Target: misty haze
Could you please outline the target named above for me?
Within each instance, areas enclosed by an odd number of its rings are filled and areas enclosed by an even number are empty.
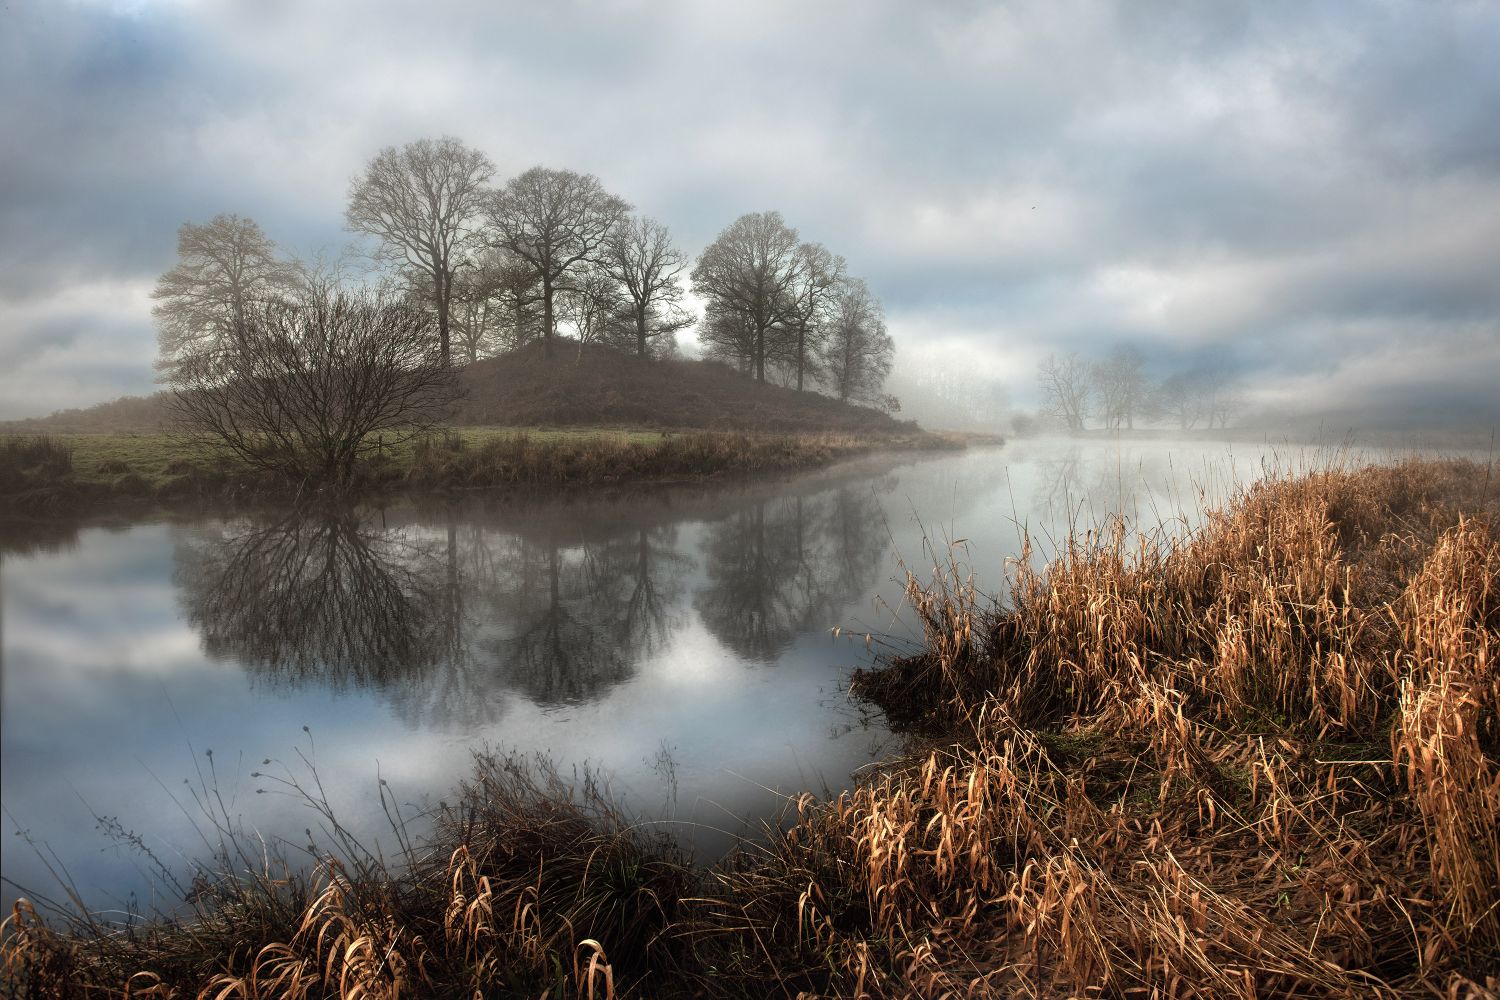
[[[1500,6],[1490,3],[883,2],[286,4],[191,0],[19,0],[0,11],[0,994],[31,997],[524,998],[1493,997],[1500,993],[1500,527]]]

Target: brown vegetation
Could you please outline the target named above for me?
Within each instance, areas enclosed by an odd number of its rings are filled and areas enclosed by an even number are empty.
[[[858,678],[856,688],[924,732],[928,748],[883,768],[831,802],[802,796],[788,825],[691,884],[678,856],[588,797],[483,761],[463,814],[408,873],[364,883],[336,866],[297,886],[284,917],[213,936],[189,923],[127,933],[48,929],[24,906],[9,921],[5,974],[38,995],[261,997],[422,995],[964,997],[1056,996],[1225,997],[1494,996],[1500,959],[1500,549],[1487,470],[1468,463],[1408,463],[1398,467],[1326,472],[1257,484],[1191,535],[1134,537],[1117,521],[1075,538],[1044,571],[1017,560],[1004,604],[988,603],[956,563],[908,592],[927,629],[923,652]],[[208,914],[231,926],[246,901]]]
[[[507,354],[472,364],[462,373],[468,400],[459,406],[457,424],[524,426],[629,426],[680,429],[712,429],[775,433],[814,432],[858,433],[868,435],[913,433],[915,425],[898,421],[877,410],[845,404],[827,396],[756,382],[725,365],[709,362],[642,358],[602,345],[571,345],[549,357],[538,343]]]
[[[663,435],[650,440],[606,432],[573,436],[540,437],[521,432],[492,436],[474,445],[455,434],[418,440],[409,466],[403,473],[405,484],[422,490],[527,485],[616,483],[642,479],[671,480],[695,479],[727,472],[752,473],[810,468],[867,452],[873,447],[959,447],[958,440],[924,436],[876,441],[841,434],[756,434],[702,431]]]
[[[1486,470],[1467,463],[1410,463],[1398,467],[1328,472],[1255,486],[1186,541],[1164,536],[1132,539],[1118,520],[1076,539],[1041,573],[1018,560],[1007,607],[983,608],[970,579],[952,568],[929,587],[910,581],[910,595],[928,630],[924,653],[858,679],[860,691],[939,732],[958,726],[973,735],[805,816],[796,835],[816,841],[857,830],[855,867],[867,873],[866,904],[890,933],[876,968],[962,990],[974,983],[1039,992],[1229,996],[1489,995],[1500,960],[1500,768],[1500,555]]]

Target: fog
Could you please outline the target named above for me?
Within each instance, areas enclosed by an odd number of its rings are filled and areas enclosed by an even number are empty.
[[[801,236],[841,254],[883,302],[897,357],[890,385],[908,416],[938,424],[1042,409],[1036,369],[1051,354],[1100,359],[1123,347],[1138,352],[1151,379],[1210,368],[1235,377],[1238,427],[1486,430],[1500,421],[1500,129],[1500,7],[1487,3],[1060,3],[1047,0],[999,4],[788,3],[438,3],[420,19],[393,4],[210,4],[179,0],[10,4],[0,20],[0,420],[153,390],[152,284],[174,261],[176,228],[227,211],[250,217],[289,252],[336,251],[354,237],[342,227],[350,180],[381,147],[449,133],[489,154],[502,181],[538,163],[596,174],[607,188],[667,225],[691,257],[742,212],[778,209]]]

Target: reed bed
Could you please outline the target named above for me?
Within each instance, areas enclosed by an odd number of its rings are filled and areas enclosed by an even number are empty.
[[[782,825],[707,872],[692,872],[674,847],[631,826],[593,789],[491,761],[482,765],[437,840],[400,875],[353,874],[331,863],[306,879],[263,879],[247,922],[235,897],[192,922],[127,932],[51,927],[20,906],[5,929],[4,972],[19,996],[327,997],[466,996],[1005,997],[1494,997],[1500,985],[1500,544],[1486,468],[1469,462],[1416,462],[1270,478],[1243,491],[1192,533],[1137,534],[1117,519],[1078,534],[1043,568],[1014,560],[1004,601],[986,598],[967,569],[952,561],[907,588],[926,635],[919,652],[856,676],[855,689],[912,728],[913,749],[833,800],[799,796]]]

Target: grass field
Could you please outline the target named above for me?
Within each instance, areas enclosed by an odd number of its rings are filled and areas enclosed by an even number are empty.
[[[958,436],[914,432],[882,436],[804,433],[780,434],[701,430],[680,432],[602,428],[457,427],[418,437],[376,436],[358,469],[354,485],[360,491],[403,489],[427,491],[698,478],[737,473],[807,468],[878,449],[954,448],[966,442]],[[246,468],[234,456],[202,439],[162,434],[53,434],[0,436],[0,502],[34,511],[99,503],[197,498],[227,499],[300,494],[308,486]]]
[[[1017,559],[1005,603],[986,599],[968,568],[949,562],[907,590],[927,633],[921,650],[856,678],[855,688],[913,733],[907,754],[868,770],[853,790],[831,799],[800,795],[783,824],[706,873],[689,869],[679,850],[616,813],[594,787],[504,759],[482,756],[435,837],[393,868],[357,851],[331,851],[311,872],[262,861],[253,850],[205,865],[192,916],[122,930],[85,915],[49,924],[23,904],[5,926],[3,973],[22,996],[399,997],[403,996],[987,998],[1018,997],[1305,998],[1430,997],[1481,1000],[1500,990],[1500,530],[1491,468],[1467,462],[1407,462],[1397,466],[1333,469],[1269,479],[1243,491],[1192,534],[1134,531],[1114,519],[1079,534],[1045,570]]]

